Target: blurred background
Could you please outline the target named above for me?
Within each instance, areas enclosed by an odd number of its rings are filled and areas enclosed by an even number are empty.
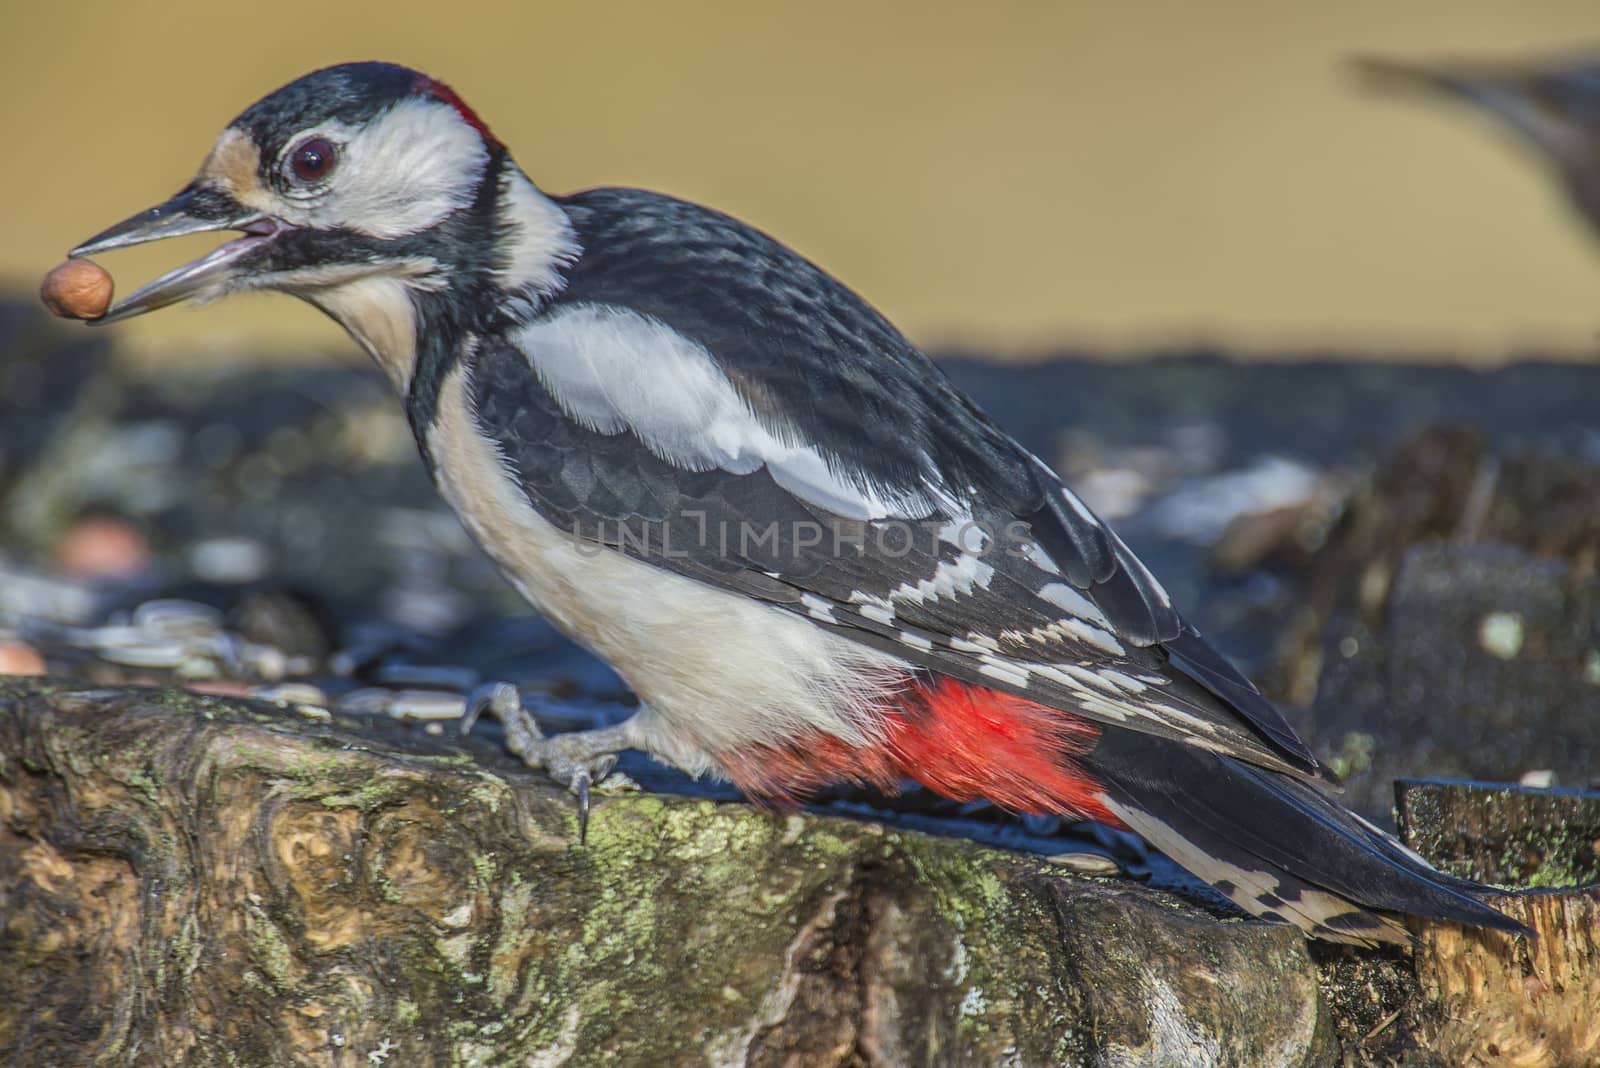
[[[1041,356],[1072,340],[1113,352],[1202,337],[1280,354],[1317,346],[1494,360],[1518,349],[1593,353],[1600,325],[1594,299],[1600,265],[1542,175],[1467,118],[1364,91],[1347,62],[1353,54],[1537,56],[1600,41],[1600,15],[1588,0],[1315,4],[1225,0],[1208,5],[814,0],[809,3],[347,4],[292,0],[239,12],[195,0],[88,0],[72,4],[8,4],[0,18],[0,88],[7,100],[0,202],[7,206],[0,275],[27,288],[75,242],[172,192],[188,178],[223,125],[252,100],[308,69],[351,59],[383,58],[418,67],[452,83],[484,116],[535,180],[553,192],[614,183],[650,187],[724,208],[783,238],[862,291],[923,345],[975,347],[997,357]],[[171,357],[195,342],[270,345],[295,353],[350,346],[312,310],[254,297],[202,312],[151,317],[119,330],[119,343]],[[169,245],[107,258],[125,290],[199,248]]]
[[[1350,781],[1349,804],[1387,820],[1395,776],[1427,773],[1587,787],[1600,765],[1600,255],[1553,167],[1461,103],[1381,90],[1351,59],[1469,57],[1537,66],[1600,48],[1600,11],[1591,0],[1507,4],[1033,3],[339,4],[293,0],[255,6],[90,1],[0,9],[5,242],[0,242],[0,671],[188,687],[401,718],[435,734],[479,679],[514,680],[550,727],[593,725],[626,716],[632,699],[614,676],[529,613],[476,550],[426,481],[398,406],[354,345],[308,306],[268,295],[154,315],[102,332],[50,320],[37,305],[37,280],[70,246],[184,185],[225,123],[262,94],[314,67],[352,59],[394,59],[452,82],[548,191],[621,183],[655,188],[739,214],[815,259],[883,309],[1028,447],[1050,460],[1144,557],[1202,629],[1280,701],[1320,755]],[[939,827],[974,818],[1013,843],[1059,853],[1063,834],[1144,876],[1180,878],[1113,835],[911,798]],[[203,236],[105,257],[123,292],[209,247]],[[623,766],[648,784],[686,788],[641,758]],[[1533,849],[1515,877],[1535,878],[1547,860]]]

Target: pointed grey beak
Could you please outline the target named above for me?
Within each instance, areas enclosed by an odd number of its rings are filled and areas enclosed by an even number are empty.
[[[225,196],[191,187],[157,206],[113,226],[72,249],[68,257],[84,257],[170,238],[214,231],[240,231],[243,235],[210,253],[163,275],[117,302],[101,317],[90,322],[99,327],[190,299],[220,294],[237,275],[236,262],[290,227],[276,219],[241,207]]]

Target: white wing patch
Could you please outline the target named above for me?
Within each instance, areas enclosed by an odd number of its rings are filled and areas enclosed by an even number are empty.
[[[1090,686],[1103,691],[1114,693],[1116,688],[1113,682],[1103,672],[1073,664],[1063,663],[1058,665],[1054,665],[1055,669],[1072,680],[1065,683],[1075,689],[1081,689],[1081,684]]]
[[[1037,593],[1040,598],[1065,610],[1075,616],[1102,628],[1109,628],[1111,623],[1095,603],[1073,586],[1062,581],[1044,585]]]
[[[805,592],[800,599],[800,603],[810,617],[819,621],[831,624],[838,624],[833,612],[833,604],[824,598]]]
[[[650,452],[684,470],[699,471],[720,468],[734,474],[749,474],[765,466],[778,485],[813,504],[848,519],[924,519],[936,510],[936,498],[927,485],[916,491],[899,491],[873,484],[864,473],[846,468],[811,444],[791,440],[760,422],[705,348],[658,321],[624,308],[581,305],[556,311],[519,329],[514,340],[540,379],[570,418],[601,434],[633,433]]]
[[[1124,673],[1113,669],[1105,668],[1094,673],[1099,677],[1122,691],[1130,693],[1139,693],[1147,690],[1147,684]]]
[[[1015,645],[1025,645],[1032,644],[1046,646],[1068,641],[1090,646],[1102,653],[1114,656],[1124,656],[1127,650],[1109,629],[1102,629],[1075,617],[1069,616],[1027,631],[1011,630],[1002,632],[1001,638]]]
[[[950,648],[956,651],[977,654],[983,654],[998,650],[998,643],[994,638],[974,631],[967,634],[965,638],[952,637],[947,640]]]
[[[1068,618],[1060,623],[1063,630],[1082,641],[1108,654],[1120,657],[1126,655],[1126,649],[1110,630],[1100,628],[1077,618]]]
[[[933,648],[933,642],[926,637],[909,631],[902,630],[896,635],[899,641],[911,648],[923,652],[931,652]]]
[[[1027,686],[1029,679],[1029,672],[1009,663],[986,657],[978,669],[981,674],[994,678],[1013,686],[1020,687]]]
[[[857,611],[862,617],[887,626],[895,625],[895,615],[893,606],[875,602],[862,603]]]
[[[972,594],[975,588],[987,589],[994,574],[994,568],[975,555],[963,553],[952,561],[939,561],[932,576],[916,583],[903,583],[889,593],[890,602],[906,602],[921,605],[937,600]]]

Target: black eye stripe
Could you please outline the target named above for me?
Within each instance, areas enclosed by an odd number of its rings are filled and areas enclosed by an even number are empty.
[[[291,151],[288,160],[288,168],[292,176],[299,181],[310,183],[326,178],[332,171],[337,161],[336,147],[325,138],[312,137],[295,146]]]

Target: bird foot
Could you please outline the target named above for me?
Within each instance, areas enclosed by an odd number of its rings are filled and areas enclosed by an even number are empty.
[[[622,725],[550,736],[544,735],[533,716],[523,705],[519,691],[509,683],[496,682],[481,685],[468,695],[460,729],[463,735],[469,733],[479,717],[486,713],[500,721],[505,731],[507,749],[531,767],[543,770],[577,797],[579,807],[580,841],[586,841],[591,788],[604,780],[614,768],[620,751],[631,746]]]

